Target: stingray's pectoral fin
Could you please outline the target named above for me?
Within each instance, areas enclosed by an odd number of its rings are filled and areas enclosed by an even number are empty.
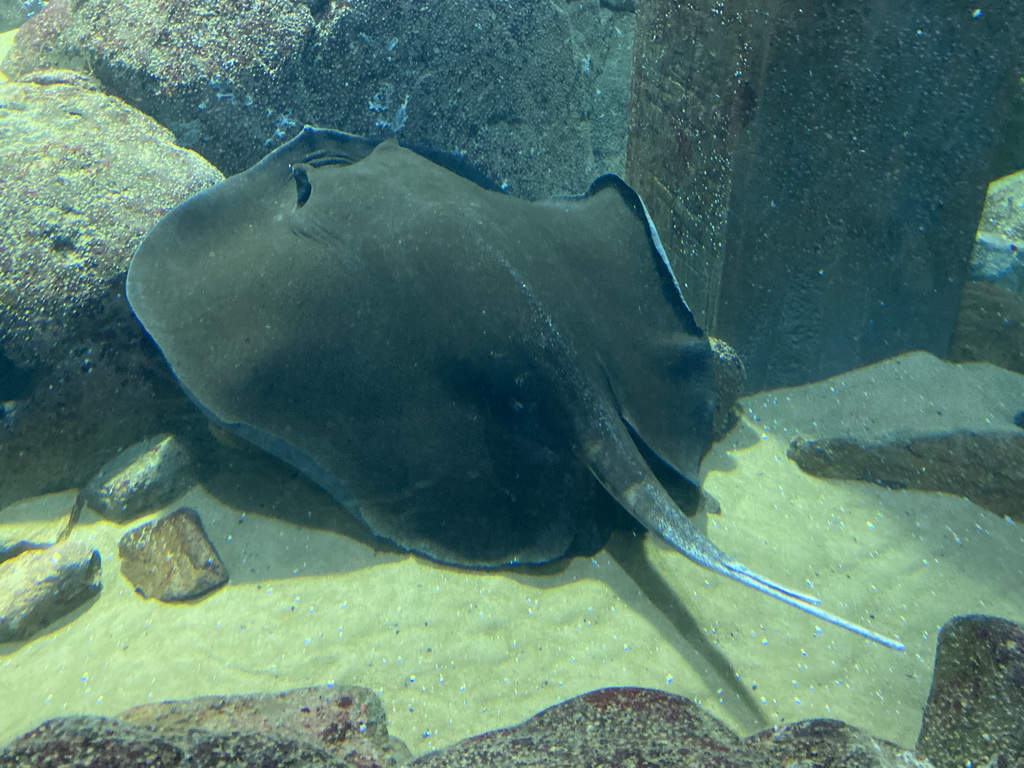
[[[697,530],[658,481],[643,459],[620,420],[602,419],[585,442],[583,448],[587,462],[596,478],[640,523],[656,533],[692,561],[710,570],[725,576],[830,623],[894,650],[906,650],[901,642],[884,636],[823,610],[818,599],[783,586],[752,571],[726,554]]]

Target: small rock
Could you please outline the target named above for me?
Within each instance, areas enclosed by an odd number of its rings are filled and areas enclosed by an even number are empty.
[[[190,455],[183,444],[172,435],[163,434],[133,445],[106,464],[81,492],[77,504],[87,506],[105,518],[122,523],[165,506],[185,492],[194,482]]]
[[[199,597],[226,584],[228,580],[228,574],[214,547],[207,537],[198,514],[194,510],[183,507],[157,521],[144,524],[128,532],[119,542],[122,574],[142,596],[166,602],[183,601]]]
[[[970,766],[999,768],[1024,765],[1024,633],[1024,627],[1004,619],[978,615],[955,617],[943,627],[939,634],[933,681],[917,746],[918,753],[930,759],[937,768],[959,768]]]
[[[98,552],[80,543],[66,541],[47,549],[27,551],[0,563],[0,642],[24,640],[80,606],[100,590],[101,559]]]
[[[720,339],[710,338],[715,382],[716,402],[712,431],[715,440],[721,439],[739,421],[740,413],[737,403],[745,387],[746,377],[744,366],[739,354],[729,345]]]

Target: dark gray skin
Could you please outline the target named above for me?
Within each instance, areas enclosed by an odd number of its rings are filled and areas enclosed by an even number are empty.
[[[308,128],[254,167],[194,197],[167,215],[137,249],[126,282],[130,304],[189,394],[214,419],[303,471],[363,520],[374,533],[436,560],[473,567],[550,561],[567,555],[592,521],[595,502],[603,492],[694,562],[893,649],[903,645],[820,610],[818,601],[762,578],[723,553],[689,522],[643,455],[656,457],[660,472],[697,485],[700,460],[708,448],[715,402],[711,350],[687,307],[641,200],[620,178],[602,176],[583,197],[531,203],[487,190],[390,141],[378,145],[335,131]]]

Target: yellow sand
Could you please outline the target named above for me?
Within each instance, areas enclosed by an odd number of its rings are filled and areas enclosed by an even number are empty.
[[[389,728],[417,754],[483,731],[517,723],[561,700],[602,686],[649,686],[690,697],[743,733],[777,723],[816,717],[839,718],[907,746],[913,746],[930,684],[937,629],[953,615],[982,612],[1024,622],[1024,531],[959,498],[927,493],[892,491],[854,482],[826,482],[805,475],[785,457],[786,441],[748,421],[706,459],[707,488],[721,500],[725,515],[709,520],[709,534],[723,549],[760,572],[823,597],[824,607],[905,641],[906,653],[884,649],[691,565],[659,542],[617,539],[612,548],[642,582],[646,595],[607,551],[547,574],[481,573],[441,567],[416,557],[380,554],[344,536],[230,508],[197,487],[181,501],[198,510],[231,575],[231,585],[197,604],[170,606],[139,598],[119,573],[115,544],[126,528],[87,517],[74,536],[91,543],[103,554],[103,593],[69,622],[27,643],[0,647],[0,744],[49,717],[74,714],[110,715],[143,702],[201,695],[269,691],[329,683],[366,685],[379,693],[389,714]],[[0,524],[57,517],[68,510],[73,494],[28,501],[0,512]],[[330,505],[321,495],[292,482],[267,504],[295,505],[315,517]]]

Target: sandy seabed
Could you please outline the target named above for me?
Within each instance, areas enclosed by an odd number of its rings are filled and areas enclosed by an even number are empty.
[[[824,608],[906,642],[905,653],[880,647],[692,565],[658,541],[621,534],[597,555],[534,571],[475,572],[440,566],[419,557],[383,552],[340,532],[285,521],[338,515],[329,499],[292,474],[239,473],[234,479],[262,501],[242,510],[197,486],[178,502],[197,509],[232,578],[227,588],[192,604],[166,605],[137,596],[118,571],[117,541],[128,528],[87,516],[73,535],[101,551],[104,590],[70,619],[25,643],[0,645],[0,745],[48,718],[76,714],[112,715],[140,703],[205,695],[276,691],[323,684],[367,686],[380,694],[389,715],[389,730],[418,754],[488,730],[515,724],[562,700],[604,686],[645,686],[689,697],[742,733],[785,722],[818,717],[837,718],[912,748],[929,690],[938,628],[954,615],[985,613],[1024,623],[1024,527],[1007,522],[961,498],[808,477],[785,457],[794,430],[771,419],[771,398],[748,401],[747,418],[705,460],[705,487],[720,500],[724,514],[706,519],[709,536],[725,551],[766,576],[822,597]],[[65,515],[75,495],[71,492],[23,501],[0,512],[0,532]]]

